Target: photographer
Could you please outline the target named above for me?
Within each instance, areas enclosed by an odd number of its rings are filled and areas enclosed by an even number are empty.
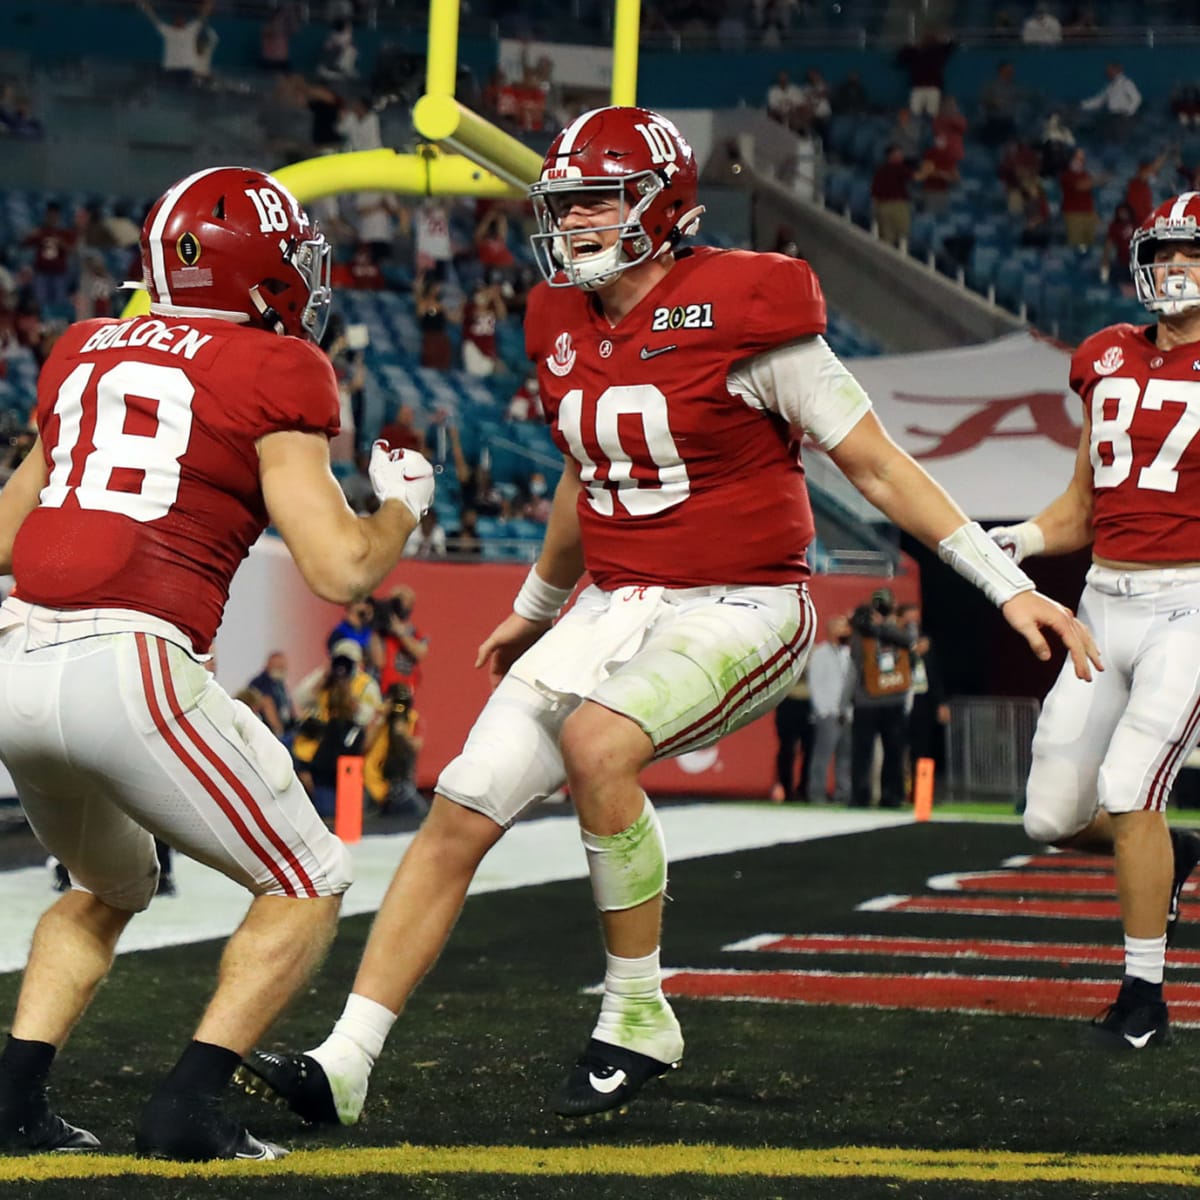
[[[367,746],[364,763],[364,783],[368,795],[380,814],[398,815],[422,818],[428,810],[428,804],[416,787],[416,764],[423,740],[417,735],[418,717],[412,706],[412,692],[406,683],[395,683],[388,689],[383,720],[379,722]]]
[[[873,593],[869,602],[856,608],[850,620],[853,693],[853,716],[851,742],[851,807],[869,807],[872,794],[872,771],[876,738],[882,740],[883,756],[880,779],[880,807],[900,808],[905,800],[905,768],[908,738],[907,713],[912,674],[911,653],[919,632],[915,624],[902,624],[895,619],[896,601],[890,589],[882,588]]]
[[[413,623],[412,614],[415,603],[415,592],[411,587],[400,585],[393,591],[390,599],[377,604],[374,626],[369,645],[370,660],[381,689],[386,694],[394,684],[405,683],[415,696],[422,676],[420,665],[428,652],[429,640],[422,636]]]
[[[333,644],[328,665],[310,674],[297,688],[295,696],[297,710],[302,717],[291,748],[298,775],[311,797],[318,814],[328,822],[333,818],[336,804],[337,761],[340,756],[361,756],[379,715],[382,699],[378,684],[362,667],[362,648],[351,638],[343,638]]]

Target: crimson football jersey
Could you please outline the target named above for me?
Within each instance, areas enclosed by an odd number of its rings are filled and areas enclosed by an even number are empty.
[[[1161,352],[1151,339],[1155,327],[1120,324],[1102,330],[1085,340],[1072,357],[1070,382],[1091,418],[1091,456],[1094,490],[1094,554],[1108,560],[1133,562],[1176,562],[1200,560],[1200,375],[1200,345],[1187,345]]]
[[[741,360],[802,337],[825,332],[825,305],[816,277],[805,262],[778,255],[700,248],[681,254],[670,272],[614,329],[585,291],[537,286],[530,295],[525,324],[527,354],[537,364],[542,402],[556,443],[578,463],[583,486],[578,508],[586,566],[597,584],[607,590],[634,583],[685,587],[715,584],[783,584],[801,581],[810,573],[804,555],[815,531],[800,459],[786,420],[753,408],[726,387],[729,370]]]
[[[94,320],[72,324],[57,342],[39,377],[36,418],[49,475],[37,507],[19,528],[13,551],[14,594],[25,601],[57,609],[122,608],[164,619],[188,635],[196,651],[206,652],[219,624],[233,574],[269,521],[260,488],[256,439],[279,430],[301,430],[332,436],[338,431],[339,398],[331,364],[318,348],[304,341],[220,320],[143,317],[128,321]]]

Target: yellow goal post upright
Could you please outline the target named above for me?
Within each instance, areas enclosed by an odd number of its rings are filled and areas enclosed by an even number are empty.
[[[526,187],[540,173],[541,157],[529,147],[461,104],[454,95],[457,74],[459,0],[430,0],[425,92],[413,108],[413,124],[425,142],[412,155],[385,149],[318,156],[282,167],[273,173],[303,204],[329,196],[360,191],[383,191],[412,196],[524,197]],[[611,103],[633,105],[636,92],[640,0],[615,0]],[[148,312],[149,293],[135,290],[121,314],[126,318]]]

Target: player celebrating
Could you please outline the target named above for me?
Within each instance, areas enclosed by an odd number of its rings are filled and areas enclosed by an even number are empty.
[[[555,1112],[570,1118],[618,1107],[681,1058],[684,1038],[660,985],[659,942],[667,859],[659,821],[638,780],[649,762],[706,746],[775,706],[800,676],[815,630],[804,554],[814,523],[790,427],[806,429],[871,501],[984,588],[1042,658],[1050,653],[1038,627],[1051,626],[1067,644],[1082,676],[1098,658],[1087,633],[1067,610],[1034,592],[1032,584],[881,429],[866,395],[825,345],[825,301],[808,265],[779,255],[681,247],[701,218],[694,153],[669,120],[640,107],[608,107],[581,115],[554,139],[531,194],[539,228],[532,241],[546,279],[530,296],[525,334],[552,432],[566,459],[541,553],[507,616],[478,649],[497,685],[459,756],[442,771],[430,813],[402,862],[375,921],[345,1012],[325,1043],[296,1057],[256,1052],[246,1066],[310,1121],[356,1121],[372,1066],[402,1005],[445,944],[481,858],[523,812],[567,782],[578,815],[607,954],[602,1010],[584,1052],[551,1102]],[[553,624],[586,568],[592,579],[568,614]]]
[[[1083,425],[1072,479],[1064,493],[1030,521],[989,531],[1017,562],[1030,555],[1067,553],[1092,543],[1094,555],[1079,609],[1109,657],[1110,670],[1091,688],[1084,687],[1065,669],[1046,699],[1034,739],[1024,823],[1033,840],[1114,854],[1125,943],[1125,974],[1117,1000],[1091,1028],[1097,1042],[1117,1049],[1139,1049],[1170,1040],[1162,986],[1167,932],[1177,919],[1180,891],[1200,857],[1200,836],[1166,828],[1165,810],[1175,776],[1200,735],[1200,419],[1200,193],[1187,192],[1160,205],[1131,238],[1131,267],[1139,299],[1158,319],[1152,326],[1114,325],[1084,340],[1071,361],[1070,385],[1083,401]]]
[[[232,701],[204,667],[238,565],[269,521],[280,531],[309,587],[337,604],[365,595],[394,565],[433,492],[432,470],[420,456],[374,448],[369,474],[382,506],[368,518],[353,515],[330,471],[328,439],[338,431],[338,394],[331,366],[317,346],[329,310],[328,246],[293,197],[270,175],[238,167],[194,173],[168,190],[149,213],[142,237],[143,272],[151,300],[149,317],[75,323],[60,338],[40,375],[36,417],[39,438],[0,496],[0,571],[15,574],[15,591],[0,609],[0,749],[34,833],[68,870],[74,886],[45,913],[37,927],[9,1038],[0,1056],[0,1146],[22,1150],[91,1150],[99,1139],[52,1113],[46,1096],[51,1062],[109,969],[121,931],[156,893],[155,835],[248,888],[255,899],[224,951],[217,988],[190,1044],[146,1105],[135,1131],[139,1152],[176,1159],[278,1158],[284,1151],[255,1138],[219,1108],[218,1097],[237,1065],[319,960],[332,937],[351,866],[342,844],[325,829],[295,775],[287,751],[245,705]]]

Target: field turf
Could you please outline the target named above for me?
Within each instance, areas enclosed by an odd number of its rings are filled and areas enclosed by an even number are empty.
[[[780,1197],[1071,1200],[1200,1196],[1200,1035],[1187,1028],[1163,1052],[1107,1056],[1083,1046],[1079,1020],[679,998],[675,1003],[688,1041],[684,1067],[646,1090],[625,1113],[568,1124],[548,1113],[545,1101],[592,1027],[602,966],[587,883],[576,881],[471,898],[450,946],[399,1022],[376,1072],[366,1118],[351,1130],[304,1130],[290,1114],[238,1095],[230,1100],[255,1132],[303,1151],[278,1164],[159,1165],[130,1158],[133,1120],[144,1096],[178,1054],[204,1003],[220,946],[205,944],[123,956],[55,1069],[59,1110],[103,1137],[105,1156],[0,1159],[0,1198],[127,1200],[131,1197],[307,1200],[315,1197],[580,1198],[616,1196],[750,1198]],[[1119,965],[902,960],[884,956],[781,956],[721,949],[757,934],[847,934],[1119,944],[1116,922],[861,911],[855,906],[886,893],[928,895],[931,875],[992,868],[1029,848],[1018,825],[971,822],[916,825],[679,863],[672,868],[664,956],[666,966],[719,969],[1013,975],[1119,980]],[[370,922],[348,918],[319,977],[272,1033],[267,1045],[297,1049],[320,1040],[340,1008]],[[0,976],[0,1012],[11,1013],[18,977]],[[1200,925],[1183,926],[1176,945],[1200,950]],[[1169,969],[1169,985],[1198,973]]]

